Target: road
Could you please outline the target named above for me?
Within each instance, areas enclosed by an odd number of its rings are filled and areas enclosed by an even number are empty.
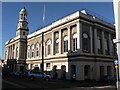
[[[115,87],[115,85],[114,84],[100,83],[88,82],[90,83],[86,82],[73,81],[63,80],[56,80],[46,81],[38,80],[32,81],[28,79],[19,78],[11,76],[5,76],[4,78],[3,76],[2,84],[2,88],[3,90],[9,88],[13,89],[18,88],[26,88],[35,89],[39,88],[39,90],[54,90],[52,89],[57,90],[116,90]]]

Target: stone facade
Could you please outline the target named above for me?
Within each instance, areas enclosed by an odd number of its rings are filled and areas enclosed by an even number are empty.
[[[54,77],[62,79],[64,78],[69,79],[83,80],[88,79],[95,80],[99,80],[101,76],[108,75],[114,75],[114,65],[113,61],[116,56],[115,43],[114,45],[112,41],[115,35],[115,30],[114,25],[113,25],[98,18],[90,15],[89,14],[78,11],[74,13],[50,24],[50,25],[36,31],[31,34],[27,35],[29,30],[28,29],[26,19],[21,22],[19,20],[19,23],[16,33],[20,33],[22,34],[19,34],[14,38],[6,42],[5,49],[5,63],[7,64],[9,60],[17,61],[12,64],[11,68],[14,70],[36,69],[41,69],[42,59],[42,37],[44,38],[43,42],[44,46],[44,68],[45,72],[49,73]],[[24,23],[22,22],[26,22],[25,28],[23,24],[20,28],[20,25]],[[25,14],[27,18],[27,12],[21,12]],[[25,34],[23,34],[24,31]],[[44,33],[43,36],[42,33]]]

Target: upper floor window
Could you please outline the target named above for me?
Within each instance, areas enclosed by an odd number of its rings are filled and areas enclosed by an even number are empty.
[[[55,53],[59,53],[59,39],[56,39],[55,44]]]
[[[39,56],[39,44],[37,42],[36,47],[36,56]]]
[[[76,51],[77,49],[77,36],[76,32],[73,36],[73,51]]]
[[[109,37],[108,39],[109,35],[108,37],[108,32],[104,32],[104,42],[105,48],[104,46],[105,50],[105,54],[108,55],[109,53]]]
[[[32,45],[31,49],[32,47],[32,57],[34,57],[34,45]]]
[[[88,51],[89,49],[89,39],[88,34],[84,33],[83,33],[83,49],[84,51]]]
[[[47,54],[50,55],[51,53],[51,40],[48,40],[47,43]]]
[[[29,59],[30,55],[30,46],[28,46],[27,52],[27,56]]]
[[[97,45],[98,54],[102,54],[102,31],[98,29],[97,32],[97,42],[94,42],[98,44]]]
[[[68,52],[68,36],[65,36],[64,39],[64,52]]]

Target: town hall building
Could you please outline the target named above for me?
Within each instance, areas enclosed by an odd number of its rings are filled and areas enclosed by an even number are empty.
[[[96,80],[100,80],[101,77],[105,75],[114,75],[114,58],[116,58],[117,57],[116,52],[116,47],[114,43],[112,42],[115,37],[115,26],[112,24],[103,20],[102,20],[95,16],[90,15],[87,11],[83,10],[84,11],[77,11],[63,18],[51,23],[51,24],[40,29],[30,34],[29,35],[28,19],[27,21],[28,14],[27,10],[24,8],[20,10],[19,16],[19,20],[18,25],[16,31],[16,37],[13,38],[9,40],[5,43],[5,65],[12,71],[19,71],[35,69],[41,70],[42,62],[42,55],[45,55],[44,56],[44,70],[45,72],[49,72],[54,78],[55,76],[60,79],[66,78],[66,79],[87,80],[85,79]],[[43,54],[42,49],[44,49],[44,54]],[[56,75],[57,72],[57,77]]]

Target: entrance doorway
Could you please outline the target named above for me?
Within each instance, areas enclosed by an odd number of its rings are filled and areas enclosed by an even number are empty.
[[[64,65],[61,66],[62,76],[61,77],[62,79],[66,79],[66,66]]]
[[[24,66],[20,66],[20,70],[21,72],[24,71]]]
[[[112,67],[111,66],[107,66],[107,75],[112,75]]]
[[[100,66],[100,77],[101,79],[104,75],[104,66]]]
[[[90,65],[85,65],[84,68],[84,77],[85,75],[84,79],[86,80],[90,79]]]
[[[72,80],[76,80],[76,66],[75,65],[71,65],[71,78]]]

